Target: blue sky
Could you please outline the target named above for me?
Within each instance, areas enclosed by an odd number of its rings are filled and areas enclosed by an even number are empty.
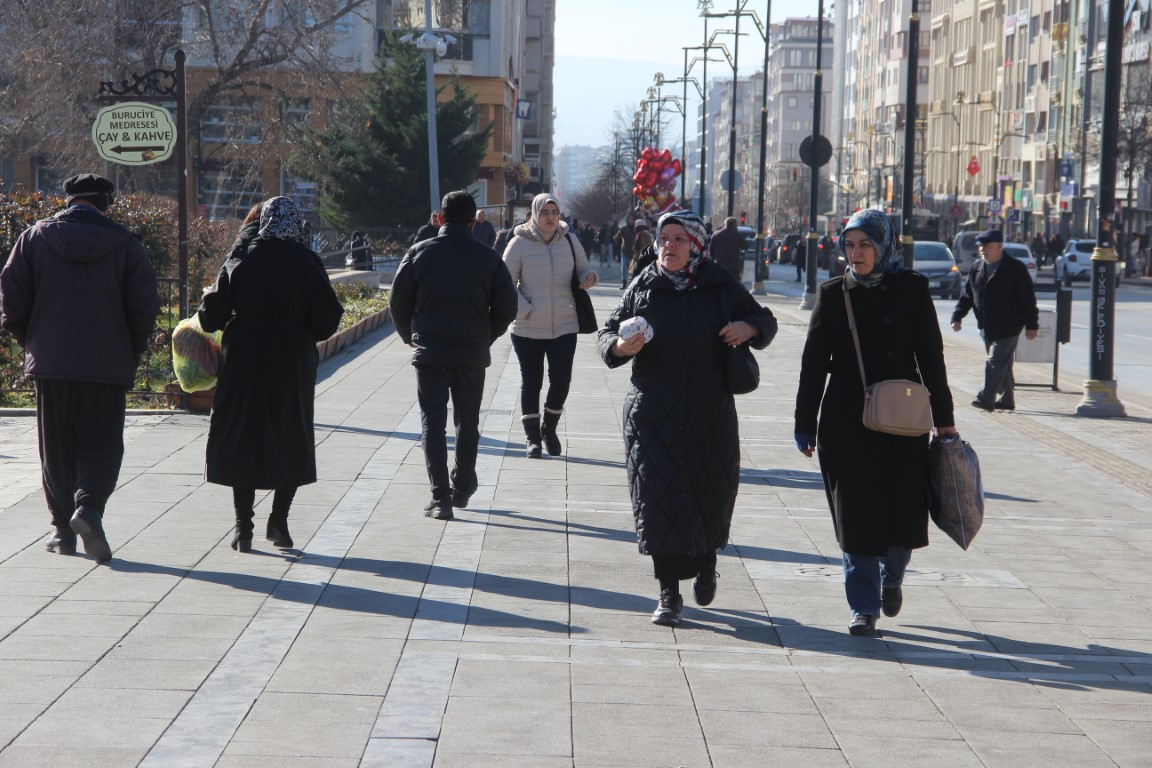
[[[614,111],[632,116],[658,71],[671,80],[682,76],[685,47],[704,44],[704,26],[695,0],[557,0],[555,91],[556,112],[555,141],[557,147],[566,144],[609,144]],[[763,43],[750,18],[741,20],[740,75],[756,72],[763,60]],[[788,17],[815,16],[817,5],[813,0],[772,0],[773,22]],[[709,62],[709,79],[732,70],[726,62]],[[713,12],[732,11],[736,6],[736,0],[713,0]],[[733,19],[710,19],[709,30],[732,29]],[[764,17],[769,0],[750,0],[746,6]],[[680,138],[680,117],[675,113],[669,142]],[[682,85],[665,87],[664,94],[682,95]],[[722,35],[716,39],[725,41],[731,51],[733,35]],[[699,102],[690,85],[690,110]],[[700,79],[702,66],[697,63],[691,74]],[[825,2],[825,14],[831,12],[831,2]],[[690,60],[700,52],[689,52]]]

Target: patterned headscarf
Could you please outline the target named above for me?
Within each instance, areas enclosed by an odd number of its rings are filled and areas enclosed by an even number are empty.
[[[303,221],[296,202],[291,197],[278,196],[269,199],[262,206],[260,214],[260,228],[258,233],[260,237],[265,238],[289,240],[299,240],[303,232]]]
[[[681,225],[687,232],[690,243],[690,254],[687,264],[678,272],[670,272],[657,262],[659,271],[672,281],[677,290],[682,291],[691,288],[695,281],[700,264],[707,256],[706,242],[707,230],[701,217],[691,210],[679,210],[664,214],[658,221],[655,234],[655,246],[659,251],[660,234],[663,227],[669,223]]]
[[[903,270],[903,255],[897,243],[895,232],[887,215],[879,209],[864,209],[854,213],[841,232],[839,240],[839,250],[846,255],[844,235],[853,230],[860,230],[872,241],[877,257],[875,265],[870,273],[863,276],[858,275],[852,270],[850,264],[845,276],[845,284],[848,289],[858,284],[868,288],[878,285],[886,274]]]
[[[534,236],[541,242],[546,243],[550,241],[538,227],[540,213],[548,203],[553,203],[560,211],[560,205],[557,199],[549,193],[539,193],[533,199],[531,205],[531,217],[528,223]],[[552,234],[552,240],[564,233],[565,228],[562,221],[558,223],[556,231]]]

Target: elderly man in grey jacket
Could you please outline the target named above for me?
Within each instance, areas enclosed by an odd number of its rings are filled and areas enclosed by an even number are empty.
[[[82,538],[86,554],[101,563],[111,559],[111,550],[102,525],[106,504],[116,485],[124,451],[125,392],[132,387],[140,357],[145,350],[160,306],[155,275],[143,247],[133,233],[108,218],[107,211],[113,200],[114,186],[107,178],[84,173],[64,181],[68,209],[37,223],[20,235],[0,276],[0,326],[12,333],[25,351],[25,373],[35,384],[43,485],[55,532],[46,544],[49,551],[75,555],[77,534]]]

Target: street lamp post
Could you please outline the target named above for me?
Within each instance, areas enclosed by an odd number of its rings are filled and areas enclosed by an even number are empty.
[[[904,122],[904,153],[901,211],[902,220],[901,239],[905,266],[911,269],[913,258],[913,239],[911,234],[913,209],[913,159],[915,151],[915,139],[914,132],[916,120],[918,116],[917,99],[917,90],[919,63],[919,40],[920,20],[918,0],[911,0],[911,11],[909,17],[908,46],[908,60]]]
[[[1098,193],[1096,246],[1092,254],[1091,299],[1093,345],[1090,361],[1090,380],[1084,381],[1084,396],[1076,410],[1076,415],[1096,417],[1124,417],[1127,413],[1118,398],[1113,369],[1116,254],[1114,224],[1117,168],[1115,152],[1106,151],[1101,154]],[[1118,145],[1120,96],[1123,48],[1124,0],[1108,0],[1108,17],[1106,35],[1103,113],[1101,131],[1101,146],[1110,150]]]
[[[814,306],[816,289],[816,252],[819,236],[817,232],[818,193],[819,183],[819,165],[813,162],[811,169],[809,224],[806,253],[806,289],[800,305],[801,309],[810,309]],[[814,89],[812,133],[811,137],[813,148],[821,137],[822,73],[821,69],[822,63],[824,0],[818,0],[816,59],[813,79]]]
[[[732,85],[729,138],[729,163],[727,193],[727,216],[731,218],[734,214],[736,147],[737,130],[736,125],[738,78],[738,60],[741,16],[746,15],[744,8],[748,0],[738,0],[736,11],[724,13],[707,14],[708,17],[715,18],[735,17],[733,55],[730,62],[732,70]]]
[[[702,101],[701,111],[702,115],[701,128],[699,195],[699,214],[702,218],[706,218],[706,189],[707,123],[707,92],[708,88],[707,69],[709,40],[708,31],[708,12],[712,6],[712,0],[697,0],[698,8],[704,18],[704,58],[702,78],[703,82]]]
[[[670,80],[664,78],[663,73],[658,72],[655,76],[656,85],[661,88],[664,84],[683,83],[683,96],[681,101],[676,103],[674,97],[660,97],[672,99],[677,105],[682,117],[682,137],[681,157],[682,169],[680,181],[680,202],[686,203],[686,190],[687,164],[686,144],[688,109],[688,96],[687,87],[690,82],[696,89],[699,95],[704,96],[698,81],[694,78],[688,77],[689,65],[687,57],[688,51],[694,49],[690,47],[684,47],[684,66],[682,78]]]
[[[439,178],[436,117],[435,56],[446,53],[448,44],[457,42],[452,35],[437,36],[433,34],[432,15],[432,0],[424,0],[425,32],[417,38],[410,34],[400,38],[402,42],[414,43],[418,49],[425,51],[428,154],[430,194],[430,209],[434,211],[440,209]]]

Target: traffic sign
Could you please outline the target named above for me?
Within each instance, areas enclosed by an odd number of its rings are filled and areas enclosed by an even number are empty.
[[[1008,211],[1008,220],[1013,223],[1020,223],[1020,211],[1014,208]]]
[[[98,112],[92,128],[92,138],[98,152],[103,159],[125,165],[145,165],[163,161],[170,157],[177,138],[176,123],[168,110],[156,105],[140,102],[124,102],[103,108]]]
[[[732,171],[731,182],[728,170],[724,170],[720,177],[720,184],[722,189],[726,191],[730,189],[734,191],[738,191],[742,188],[743,180],[741,172],[737,170]]]
[[[980,165],[976,156],[973,154],[966,169],[968,174],[975,177],[980,171]]]
[[[988,211],[992,214],[996,214],[1000,212],[1002,205],[1000,199],[996,198],[990,198],[987,204]]]

